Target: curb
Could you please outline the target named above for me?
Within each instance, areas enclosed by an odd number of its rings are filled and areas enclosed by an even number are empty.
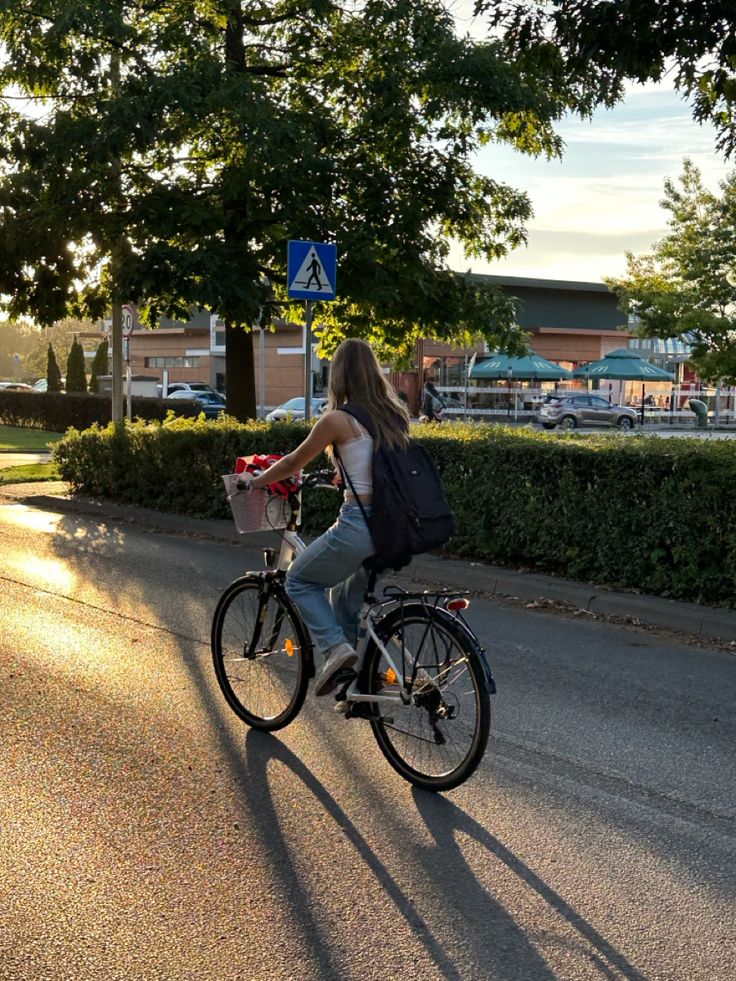
[[[432,584],[451,585],[477,593],[525,601],[536,604],[561,603],[603,618],[613,618],[634,624],[684,633],[703,640],[719,640],[736,647],[736,609],[716,608],[633,592],[623,592],[543,574],[526,572],[488,565],[477,561],[462,560],[433,555],[421,555],[400,573],[401,577],[420,580]],[[86,497],[69,495],[64,482],[47,482],[0,486],[0,498],[42,510],[90,515],[101,519],[122,521],[161,532],[214,540],[255,551],[273,543],[272,533],[248,535],[247,544],[228,520],[198,519]]]

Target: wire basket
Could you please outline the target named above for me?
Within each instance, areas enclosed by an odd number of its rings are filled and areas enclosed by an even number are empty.
[[[285,497],[271,494],[267,489],[238,490],[237,482],[242,478],[242,474],[227,474],[222,477],[232,512],[237,531],[242,534],[282,529],[286,528],[291,516],[291,508]]]

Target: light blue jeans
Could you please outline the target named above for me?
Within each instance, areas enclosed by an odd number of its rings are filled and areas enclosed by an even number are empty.
[[[317,649],[324,654],[337,645],[346,642],[352,646],[356,645],[357,621],[367,581],[367,575],[361,563],[375,552],[368,527],[358,505],[342,504],[336,523],[308,546],[293,562],[287,574],[285,584],[286,591],[297,607],[309,629]],[[368,505],[365,512],[370,516],[372,510]],[[330,599],[326,594],[330,588]]]

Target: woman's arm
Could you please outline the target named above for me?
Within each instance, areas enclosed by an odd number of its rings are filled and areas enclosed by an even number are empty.
[[[294,475],[314,459],[342,434],[343,413],[336,411],[331,411],[322,415],[316,423],[308,436],[295,450],[288,454],[261,474],[253,479],[251,486],[255,488],[261,488],[277,481]]]

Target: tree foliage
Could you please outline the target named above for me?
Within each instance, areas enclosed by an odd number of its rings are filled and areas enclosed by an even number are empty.
[[[495,259],[523,241],[531,209],[526,195],[473,171],[472,155],[483,142],[503,141],[526,153],[557,155],[562,146],[552,127],[575,97],[569,80],[553,87],[506,56],[498,39],[480,42],[459,36],[443,0],[279,0],[275,2],[171,0],[166,6],[135,0],[48,5],[47,0],[0,3],[0,29],[6,49],[0,76],[0,244],[0,292],[10,296],[9,309],[49,324],[68,312],[100,318],[115,296],[140,303],[144,320],[153,324],[164,314],[186,320],[193,305],[217,311],[227,323],[228,408],[243,418],[255,410],[251,343],[243,333],[264,309],[294,316],[285,291],[286,244],[290,238],[336,242],[339,250],[338,301],[316,311],[326,326],[325,351],[347,334],[366,336],[403,355],[420,335],[449,339],[468,327],[481,331],[493,347],[520,351],[527,338],[515,323],[514,300],[448,270],[449,240],[458,240],[472,257]],[[24,116],[8,96],[15,91],[43,100],[43,116]]]
[[[34,380],[38,375],[31,379],[33,369],[28,366],[28,357],[34,346],[37,332],[29,323],[14,321],[0,322],[0,378],[18,378]]]
[[[103,338],[98,345],[91,365],[91,369],[89,387],[89,391],[95,393],[99,393],[99,377],[108,374],[109,370],[108,362],[109,358],[109,346],[107,338]]]
[[[46,372],[47,384],[47,392],[59,392],[62,388],[62,378],[53,347],[49,342],[47,352],[47,368]]]
[[[572,77],[578,107],[584,112],[599,104],[612,105],[623,97],[625,80],[658,81],[671,72],[677,90],[692,102],[694,118],[712,123],[716,127],[718,149],[731,156],[736,148],[736,38],[733,0],[545,0],[476,0],[476,13],[490,13],[493,28],[499,33],[510,56],[519,59],[522,70],[535,71],[551,85],[563,84]]]
[[[66,380],[65,387],[67,392],[87,392],[86,368],[83,348],[81,344],[75,336],[66,363]]]
[[[82,320],[70,317],[66,317],[43,329],[37,326],[30,328],[32,342],[25,358],[24,366],[25,374],[30,378],[36,379],[46,377],[48,344],[52,344],[59,363],[65,365],[75,336],[96,333],[96,325],[90,320]]]
[[[662,205],[669,213],[667,235],[654,245],[651,254],[637,256],[627,253],[627,275],[606,282],[618,295],[623,309],[637,316],[639,333],[644,336],[677,337],[691,344],[693,365],[701,376],[708,380],[724,379],[729,384],[736,384],[736,171],[720,183],[720,195],[704,187],[699,169],[690,161],[685,159],[683,172],[677,183],[667,179]]]

